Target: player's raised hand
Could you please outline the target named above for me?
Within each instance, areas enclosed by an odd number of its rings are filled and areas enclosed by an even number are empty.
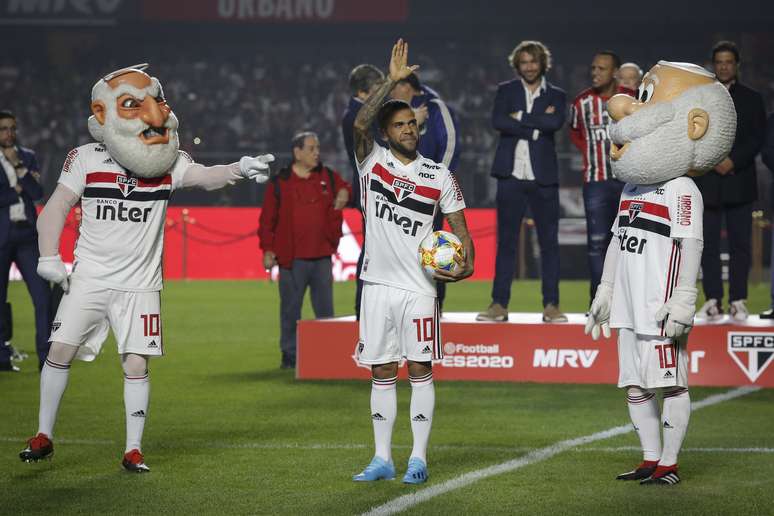
[[[271,154],[255,156],[257,157],[244,156],[240,159],[239,164],[240,173],[244,178],[253,179],[259,184],[264,183],[270,179],[270,169],[269,164],[275,160],[274,156]]]
[[[51,256],[40,256],[37,268],[37,272],[40,277],[46,280],[59,284],[66,294],[69,290],[69,283],[67,271],[60,255]]]
[[[420,67],[417,65],[407,65],[408,59],[408,43],[401,38],[397,41],[393,47],[389,68],[389,78],[393,81],[399,81],[406,78],[417,69]]]
[[[436,270],[433,275],[433,278],[438,281],[445,282],[455,282],[466,278],[472,275],[474,271],[473,262],[467,258],[471,255],[465,252],[464,247],[459,254],[454,254],[454,260],[457,265],[452,271]]]
[[[595,297],[591,305],[584,330],[585,335],[590,334],[593,340],[597,340],[601,334],[606,338],[610,338],[611,334],[609,325],[610,311],[612,299],[612,287],[605,283],[599,283]]]

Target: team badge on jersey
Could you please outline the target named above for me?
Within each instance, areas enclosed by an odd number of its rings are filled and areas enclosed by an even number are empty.
[[[416,190],[416,184],[408,180],[400,178],[394,178],[392,184],[393,190],[395,193],[398,202],[403,200]]]
[[[746,375],[750,381],[754,383],[761,375],[771,363],[774,359],[774,333],[768,332],[728,332],[727,343],[727,349],[729,354]]]
[[[633,221],[639,214],[642,210],[644,206],[642,202],[632,201],[629,205],[628,211],[629,215],[629,221]]]
[[[129,195],[137,186],[138,182],[136,178],[129,178],[125,176],[117,176],[116,181],[122,193],[125,197]]]

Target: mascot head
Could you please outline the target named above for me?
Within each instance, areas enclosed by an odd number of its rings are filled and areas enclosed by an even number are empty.
[[[100,79],[92,88],[91,103],[92,116],[88,120],[89,132],[95,140],[104,143],[109,153],[119,164],[138,176],[150,178],[165,175],[178,157],[179,142],[177,133],[178,121],[165,99],[160,82],[143,71],[148,64],[141,64],[115,71]]]
[[[647,185],[666,181],[684,175],[699,175],[715,166],[728,155],[735,137],[736,114],[733,102],[726,88],[716,81],[713,74],[694,64],[661,61],[646,74],[635,98],[623,94],[615,95],[608,103],[608,111],[614,122],[609,129],[612,142],[610,154],[613,172],[618,179],[634,184]]]

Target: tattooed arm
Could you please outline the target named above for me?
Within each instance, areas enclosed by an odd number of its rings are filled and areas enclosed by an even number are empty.
[[[455,256],[455,260],[459,266],[452,272],[448,272],[441,270],[435,271],[434,278],[439,281],[452,282],[460,281],[472,275],[474,271],[475,250],[472,239],[467,228],[464,210],[458,211],[446,214],[446,218],[452,231],[462,242],[463,250],[462,256]]]
[[[354,123],[354,141],[355,153],[358,163],[362,163],[373,149],[374,141],[371,129],[374,120],[385,99],[389,94],[397,82],[407,77],[417,69],[417,65],[407,66],[408,52],[408,44],[400,38],[393,47],[389,67],[389,74],[385,81],[366,101],[359,111]]]

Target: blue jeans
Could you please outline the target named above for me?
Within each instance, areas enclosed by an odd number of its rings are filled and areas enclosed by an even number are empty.
[[[559,202],[558,185],[542,186],[535,181],[525,181],[513,179],[498,179],[496,202],[497,206],[497,249],[494,280],[492,292],[492,301],[507,308],[510,298],[512,281],[515,273],[517,244],[522,220],[528,205],[535,221],[540,249],[543,305],[559,305],[559,251],[558,236]]]
[[[587,229],[587,249],[590,274],[590,301],[594,299],[597,288],[601,280],[606,252],[612,237],[611,229],[618,212],[619,203],[624,183],[614,179],[603,181],[585,183],[583,187],[583,195]]]

